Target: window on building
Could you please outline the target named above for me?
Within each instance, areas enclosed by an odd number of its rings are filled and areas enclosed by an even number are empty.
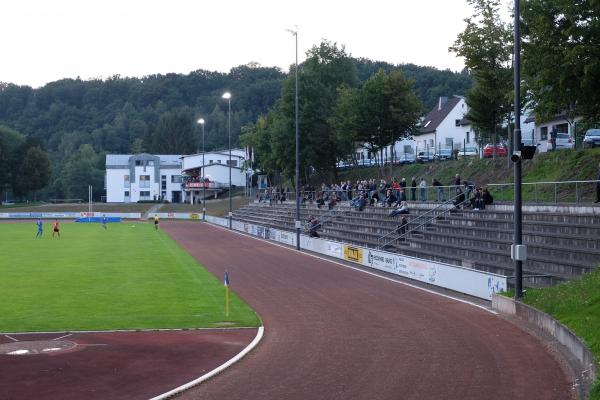
[[[124,175],[124,188],[129,188],[130,186],[130,179],[129,175]]]
[[[171,183],[181,183],[182,181],[182,177],[179,175],[172,175],[171,178]]]
[[[434,147],[434,139],[430,139],[429,142],[429,147]]]
[[[149,188],[150,186],[150,176],[148,175],[140,175],[139,180],[139,187],[142,188]]]
[[[136,160],[135,163],[136,166],[141,166],[143,165],[142,160]]]
[[[547,140],[548,138],[548,127],[541,127],[541,136],[542,140]]]
[[[209,160],[209,163],[212,164],[215,162],[213,160]]]
[[[217,160],[218,164],[221,164],[221,160],[219,160],[221,159]]]
[[[466,142],[469,143],[470,143],[470,132],[466,132]]]
[[[126,198],[130,197],[130,191],[124,191],[124,197]]]
[[[231,160],[227,160],[226,163],[228,165],[232,164],[231,165],[231,167],[237,167],[238,161],[233,159]]]
[[[150,198],[150,191],[140,191],[140,199],[145,200],[149,200]]]
[[[455,122],[455,126],[458,127],[460,126],[460,121],[461,121],[460,119],[456,119]]]
[[[452,148],[453,146],[453,138],[446,138],[445,141],[445,146],[449,148]]]

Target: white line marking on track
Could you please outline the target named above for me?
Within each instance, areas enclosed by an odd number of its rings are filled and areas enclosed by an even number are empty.
[[[273,242],[269,240],[257,237],[223,227],[219,225],[208,223],[212,226],[246,237],[270,244],[294,252],[315,258],[363,273],[412,288],[459,302],[478,308],[494,315],[498,315],[498,312],[473,302],[441,293],[415,285],[392,278],[381,275],[355,267],[333,260],[327,259],[323,257],[293,248]]]
[[[54,340],[59,340],[72,335],[72,333],[67,333],[69,334],[66,334],[57,338],[53,339]]]
[[[12,337],[6,334],[4,336],[11,340],[16,342],[19,341],[19,340]]]
[[[251,343],[247,346],[239,353],[229,360],[220,366],[194,380],[191,381],[168,392],[162,394],[152,398],[149,400],[160,400],[167,399],[171,397],[203,382],[211,378],[237,362],[250,352],[261,340],[264,334],[264,327],[261,325],[258,329],[257,334]]]

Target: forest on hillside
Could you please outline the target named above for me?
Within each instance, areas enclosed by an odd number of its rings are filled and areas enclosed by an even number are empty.
[[[36,89],[30,87],[0,82],[0,125],[5,127],[0,132],[16,132],[48,153],[50,172],[47,185],[37,192],[38,198],[76,198],[87,197],[87,184],[93,184],[96,199],[103,195],[104,162],[106,153],[128,153],[147,152],[159,154],[189,154],[200,150],[201,128],[195,122],[199,117],[205,120],[205,148],[209,150],[227,147],[227,102],[221,98],[225,91],[231,92],[231,123],[232,145],[239,146],[239,134],[245,125],[255,123],[260,116],[266,114],[281,96],[283,83],[289,75],[277,68],[250,64],[232,68],[229,73],[224,73],[199,70],[186,74],[151,75],[138,78],[114,76],[104,80],[62,79]],[[381,69],[385,71],[401,70],[405,76],[414,81],[425,112],[432,107],[438,97],[465,93],[472,83],[468,74],[411,65],[396,65],[363,59],[353,59],[359,81],[365,80]],[[19,175],[13,156],[9,158],[8,149],[0,150],[0,190],[14,191]],[[20,191],[18,196],[31,199],[31,194]]]

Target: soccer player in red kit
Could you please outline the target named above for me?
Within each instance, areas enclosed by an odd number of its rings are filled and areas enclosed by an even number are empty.
[[[57,234],[59,239],[60,239],[59,223],[58,220],[54,220],[56,221],[53,224],[53,228],[52,239],[54,239],[54,235]]]

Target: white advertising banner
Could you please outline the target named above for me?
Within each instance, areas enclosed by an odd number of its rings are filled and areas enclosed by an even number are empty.
[[[457,266],[380,251],[369,249],[363,249],[363,265],[376,269],[434,285],[447,288],[478,297],[490,300],[493,293],[507,290],[507,278],[503,276]]]
[[[364,266],[400,276],[489,300],[491,299],[493,293],[507,290],[507,277],[467,268],[375,250],[367,248],[301,235],[300,248],[328,256],[346,260],[360,264]],[[295,245],[295,232],[270,229],[252,224],[234,221],[234,229],[289,245]],[[213,217],[209,220],[207,216],[208,221],[227,227],[227,219],[217,219]]]

